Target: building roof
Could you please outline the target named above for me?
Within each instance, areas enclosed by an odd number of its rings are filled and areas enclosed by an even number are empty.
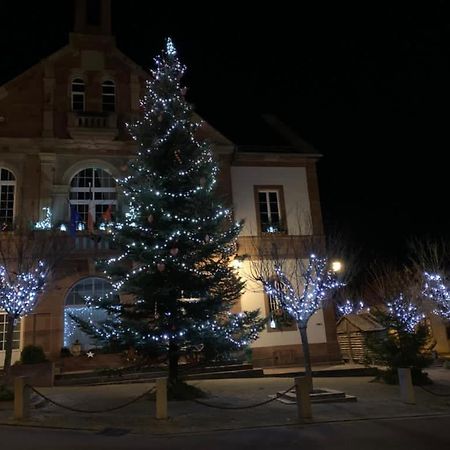
[[[342,322],[347,321],[355,328],[363,332],[374,331],[382,331],[386,329],[381,324],[377,322],[373,316],[369,313],[361,313],[359,314],[350,314],[343,317],[338,321],[337,326],[339,333],[339,326]]]

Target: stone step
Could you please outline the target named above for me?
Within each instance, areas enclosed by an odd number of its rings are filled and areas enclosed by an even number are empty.
[[[356,396],[347,395],[344,391],[339,391],[326,388],[328,389],[317,389],[313,391],[310,395],[311,404],[312,403],[344,402],[357,401]],[[296,404],[296,393],[294,389],[282,395],[284,393],[281,391],[276,394],[281,395],[278,400],[283,403],[288,404]],[[274,398],[273,394],[271,397]]]
[[[59,377],[55,379],[55,386],[84,385],[96,385],[115,384],[152,382],[157,378],[166,377],[168,372],[145,372],[132,374],[112,375],[106,375],[84,374],[84,376],[71,377],[67,376]],[[238,378],[251,378],[262,377],[263,373],[262,369],[244,369],[240,370],[234,370],[216,371],[200,373],[196,373],[181,375],[181,379],[188,380],[215,379]]]

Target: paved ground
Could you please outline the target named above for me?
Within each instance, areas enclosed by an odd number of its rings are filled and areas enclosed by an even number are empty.
[[[445,449],[450,447],[450,415],[441,415],[416,418],[338,422],[307,425],[299,425],[212,432],[164,435],[134,434],[126,434],[119,436],[112,436],[104,432],[91,432],[72,430],[54,430],[39,428],[34,429],[18,427],[0,427],[1,445],[9,450],[77,450],[81,449],[112,450],[171,449],[194,450],[253,450],[272,450],[276,449],[291,450],[305,449],[310,450],[333,448],[333,450],[377,450],[384,448],[391,450],[416,450]]]
[[[292,405],[285,405],[277,401],[261,407],[241,410],[228,410],[212,409],[187,401],[169,403],[170,420],[160,422],[154,418],[155,403],[145,398],[119,411],[100,414],[82,414],[68,411],[49,404],[37,409],[33,409],[29,421],[18,423],[12,419],[12,404],[0,403],[0,424],[12,424],[100,431],[106,428],[120,428],[136,433],[168,434],[177,433],[187,433],[246,428],[292,425],[298,423],[296,407]],[[315,378],[315,386],[341,390],[358,397],[357,403],[313,404],[313,423],[338,422],[373,419],[430,416],[441,416],[450,413],[450,397],[437,397],[416,387],[417,405],[406,405],[399,400],[399,387],[375,383],[368,377],[341,377],[337,378]],[[294,383],[291,378],[257,378],[255,379],[207,380],[191,382],[211,395],[206,401],[219,405],[244,406],[267,400],[269,395],[288,388]],[[121,385],[44,388],[40,389],[44,394],[58,402],[77,408],[88,409],[105,409],[125,402],[149,389],[151,384],[125,384]],[[434,368],[428,371],[436,384],[430,387],[433,391],[450,394],[450,369]]]

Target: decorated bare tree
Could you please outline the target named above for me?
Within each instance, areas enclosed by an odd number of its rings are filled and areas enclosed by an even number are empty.
[[[258,259],[253,260],[251,266],[251,274],[252,278],[261,282],[266,294],[273,297],[287,314],[297,325],[300,333],[304,359],[305,375],[312,380],[311,359],[307,331],[308,321],[317,311],[325,306],[326,302],[332,298],[334,292],[344,284],[338,280],[336,273],[330,270],[328,259],[311,254],[306,260],[299,256],[292,259],[284,259],[277,257],[278,253],[273,246],[272,259],[260,254]]]
[[[434,304],[433,313],[445,320],[450,320],[450,292],[442,275],[425,272],[424,275],[424,288],[423,292],[424,296],[432,300]]]
[[[14,233],[0,237],[0,309],[6,313],[6,321],[4,373],[5,379],[8,381],[12,356],[14,329],[21,318],[31,313],[36,306],[47,282],[52,268],[59,261],[69,252],[72,244],[65,236],[61,236],[47,229],[40,231],[34,231],[22,228],[18,228]]]
[[[20,318],[30,313],[34,310],[40,294],[43,290],[48,271],[45,264],[41,261],[36,261],[36,267],[28,271],[13,271],[9,270],[4,266],[0,266],[0,309],[4,310],[7,316],[5,340],[5,349],[4,372],[5,378],[8,379],[11,364],[14,329]]]

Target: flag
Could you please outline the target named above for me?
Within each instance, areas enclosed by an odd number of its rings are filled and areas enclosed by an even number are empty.
[[[70,204],[70,218],[69,231],[71,236],[74,237],[76,236],[77,226],[78,224],[81,220],[79,213],[78,213],[76,205],[74,205]]]
[[[92,191],[90,183],[89,185],[89,189],[90,197],[88,205],[87,226],[88,230],[90,233],[94,233],[94,227],[96,220],[96,216],[95,205]]]
[[[107,223],[112,221],[112,207],[110,204],[107,209],[102,213],[102,218],[104,222],[108,222]]]

